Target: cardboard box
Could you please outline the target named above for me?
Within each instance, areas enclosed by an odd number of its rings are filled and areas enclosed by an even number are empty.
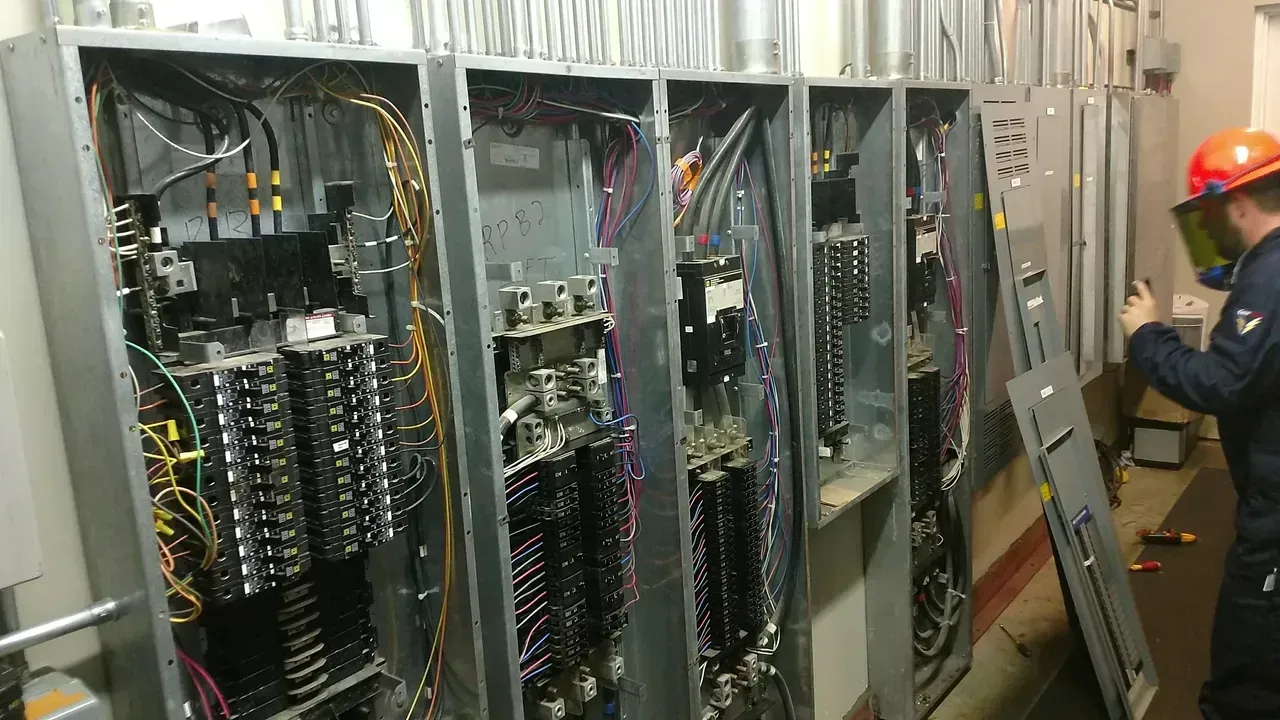
[[[1141,373],[1131,363],[1126,365],[1125,377],[1122,393],[1122,411],[1126,418],[1174,424],[1187,424],[1202,418],[1201,414],[1190,411],[1151,388]]]

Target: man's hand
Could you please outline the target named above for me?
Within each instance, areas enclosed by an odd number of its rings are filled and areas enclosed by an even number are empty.
[[[1130,337],[1140,328],[1148,323],[1159,322],[1160,318],[1157,304],[1146,283],[1139,281],[1133,284],[1138,294],[1127,297],[1126,304],[1119,317],[1126,337]]]

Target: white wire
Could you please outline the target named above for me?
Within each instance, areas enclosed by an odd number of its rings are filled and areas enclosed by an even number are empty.
[[[181,152],[194,157],[207,160],[219,160],[234,156],[251,143],[253,137],[248,137],[237,147],[220,154],[210,155],[193,151],[171,140],[152,125],[146,118],[146,113],[139,112],[135,114],[144,124],[147,128],[168,145]],[[258,122],[259,129],[265,133],[266,116],[287,90],[301,77],[312,69],[325,63],[319,62],[311,65],[295,74],[287,81],[281,87],[271,99],[261,118]],[[245,103],[244,99],[231,96],[208,85],[193,76],[182,68],[178,69],[211,91],[237,103]]]
[[[393,272],[408,267],[412,261],[406,261],[406,262],[392,267],[374,270],[362,270],[358,271],[358,274],[362,275],[383,274]]]
[[[353,211],[352,214],[354,217],[358,217],[369,220],[379,222],[387,220],[394,211],[394,203],[392,206],[383,216],[377,217],[362,213]]]
[[[592,109],[554,101],[542,99],[542,103],[566,109],[574,110],[612,119],[635,123],[640,123],[639,118],[620,113],[616,113]]]
[[[159,138],[173,148],[181,152],[194,157],[207,160],[221,160],[238,154],[251,142],[251,138],[247,138],[239,145],[233,149],[221,154],[209,155],[197,152],[184,147],[170,139],[153,126],[146,118],[146,113],[135,113],[135,117],[141,120],[145,126]]]

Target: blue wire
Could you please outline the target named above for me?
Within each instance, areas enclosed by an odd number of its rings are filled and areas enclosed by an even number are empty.
[[[521,662],[525,662],[544,644],[550,639],[550,634],[548,631],[537,644],[530,648],[521,658]]]

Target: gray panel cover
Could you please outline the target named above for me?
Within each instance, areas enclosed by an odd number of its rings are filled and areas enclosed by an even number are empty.
[[[1090,427],[1073,359],[1069,354],[1062,354],[1008,383],[1008,388],[1036,481],[1041,487],[1045,513],[1106,705],[1113,720],[1142,718],[1158,686],[1155,669],[1136,609],[1110,511],[1108,497],[1097,462]]]
[[[1044,243],[1043,220],[1039,213],[1037,189],[1022,188],[1004,193],[1003,199],[1007,228],[1007,249],[1001,247],[1002,239],[997,234],[997,255],[1008,254],[1009,266],[1002,262],[1000,269],[1002,280],[1013,284],[1025,351],[1031,367],[1036,367],[1064,350],[1046,265]]]

